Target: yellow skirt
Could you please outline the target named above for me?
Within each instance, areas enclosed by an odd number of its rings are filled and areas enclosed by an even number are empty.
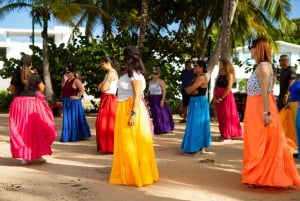
[[[287,106],[282,109],[279,114],[280,114],[280,118],[284,132],[287,138],[291,140],[293,143],[295,148],[297,146],[296,129],[295,127],[296,123],[296,116],[297,112],[298,102],[289,102]]]
[[[117,106],[115,124],[114,148],[113,163],[109,183],[114,184],[135,185],[139,187],[151,184],[158,180],[159,177],[157,165],[155,157],[150,119],[145,103],[141,100],[140,103],[139,108],[135,117],[135,121],[134,126],[128,126],[128,120],[129,120],[133,104],[133,97],[125,101],[118,101]]]

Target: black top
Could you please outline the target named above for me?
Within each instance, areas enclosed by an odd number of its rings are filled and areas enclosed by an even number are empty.
[[[225,88],[228,86],[228,80],[226,75],[221,75],[219,76],[218,77],[216,82],[216,86],[218,87]]]
[[[295,80],[296,78],[296,72],[294,68],[290,66],[288,67],[284,69],[283,68],[280,74],[280,89],[279,98],[283,98],[284,96],[287,92],[289,85],[289,81],[291,80]]]
[[[38,86],[42,81],[40,77],[37,73],[32,73],[28,81],[28,86],[26,90],[25,88],[21,81],[21,77],[20,74],[18,74],[14,77],[12,78],[11,83],[13,85],[16,87],[16,95],[23,96],[35,96],[36,94],[37,88]]]
[[[197,89],[198,93],[199,94],[194,95],[194,94],[189,95],[195,97],[198,96],[205,96],[206,94],[206,92],[207,88],[198,87]]]

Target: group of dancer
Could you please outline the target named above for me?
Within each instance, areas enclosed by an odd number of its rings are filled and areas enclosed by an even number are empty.
[[[134,46],[127,46],[123,52],[125,68],[120,77],[114,67],[114,62],[109,58],[101,59],[101,67],[107,72],[105,77],[98,87],[101,92],[101,98],[96,122],[97,150],[114,154],[109,183],[114,184],[134,185],[140,187],[151,184],[157,181],[159,177],[153,142],[153,132],[160,135],[174,130],[174,123],[167,106],[165,83],[158,77],[161,73],[154,69],[149,89],[149,100],[153,119],[154,130],[143,94],[146,88],[146,71],[138,48]],[[271,62],[271,53],[269,42],[262,37],[253,41],[251,48],[251,56],[257,61],[257,67],[248,82],[246,106],[244,124],[244,158],[242,166],[242,182],[254,187],[261,186],[273,186],[284,187],[300,185],[300,178],[293,159],[291,148],[288,143],[281,124],[273,93],[273,74]],[[17,95],[12,101],[9,113],[11,141],[11,150],[13,158],[22,158],[22,165],[32,161],[44,162],[43,155],[52,154],[51,146],[57,135],[52,112],[47,104],[42,91],[42,82],[39,76],[31,70],[31,63],[29,55],[21,58],[21,69],[18,79],[13,79],[11,84],[15,86]],[[193,154],[203,150],[211,145],[209,104],[206,95],[208,80],[205,74],[206,70],[206,62],[199,60],[195,62],[193,70],[194,76],[192,81],[184,90],[190,97],[188,107],[186,127],[182,141],[181,148],[185,154]],[[74,65],[69,64],[66,70],[66,80],[62,87],[63,109],[63,121],[61,142],[75,141],[88,138],[91,136],[83,111],[80,99],[84,91],[83,85],[74,72]],[[242,136],[242,130],[239,123],[237,112],[232,103],[234,98],[231,92],[231,86],[234,79],[231,62],[222,59],[214,93],[214,97],[221,136],[225,139]],[[294,91],[299,92],[300,87],[296,86]],[[161,125],[167,120],[169,126]],[[232,116],[226,116],[226,120],[222,119],[224,114]],[[162,118],[155,118],[160,114]],[[295,99],[300,97],[296,94]],[[227,108],[230,112],[225,113]]]
[[[125,68],[123,73],[119,78],[116,70],[112,68],[113,62],[108,58],[101,60],[101,66],[107,73],[103,81],[98,87],[102,94],[97,118],[95,123],[97,132],[97,150],[114,154],[112,168],[109,183],[116,184],[135,185],[139,187],[151,184],[159,179],[159,175],[154,151],[153,140],[153,131],[152,124],[143,95],[146,87],[146,83],[145,79],[146,71],[138,48],[134,46],[127,46],[124,50],[124,62]],[[46,162],[42,155],[51,155],[52,151],[51,146],[56,138],[57,133],[52,112],[42,92],[43,88],[42,81],[38,74],[33,72],[30,56],[26,55],[21,58],[21,66],[20,73],[12,79],[10,88],[14,88],[15,96],[11,104],[9,113],[11,148],[12,157],[21,159],[22,165],[34,162]],[[61,138],[60,142],[74,142],[91,137],[90,129],[85,116],[81,102],[81,97],[85,90],[81,80],[76,76],[74,64],[69,63],[65,71],[62,86],[63,118]],[[158,134],[168,132],[175,128],[173,123],[170,127],[166,129],[159,127]],[[165,98],[165,91],[160,96]],[[161,103],[161,109],[165,105]]]
[[[242,131],[233,95],[231,91],[232,84],[234,80],[234,72],[232,64],[226,59],[220,61],[219,72],[214,91],[214,100],[221,137],[225,140],[231,139],[237,137],[243,137],[244,141],[244,155],[242,167],[242,183],[246,184],[250,187],[264,187],[268,186],[281,187],[300,186],[300,177],[293,158],[294,147],[290,143],[284,132],[280,118],[275,98],[273,94],[274,78],[275,75],[272,67],[271,58],[271,50],[269,41],[264,38],[258,38],[252,42],[250,49],[252,58],[256,60],[257,65],[247,84],[247,97],[244,121],[244,134]],[[205,152],[205,148],[209,147],[211,142],[210,129],[209,106],[208,101],[205,96],[208,83],[207,79],[205,75],[206,66],[205,62],[197,61],[194,65],[193,71],[195,75],[190,84],[183,89],[186,94],[190,95],[190,99],[188,104],[187,123],[181,147],[185,155],[194,154],[200,151]],[[291,94],[291,100],[300,102],[300,80],[289,86],[289,91]],[[296,122],[300,122],[300,113],[298,113]],[[299,123],[296,126],[300,131]]]

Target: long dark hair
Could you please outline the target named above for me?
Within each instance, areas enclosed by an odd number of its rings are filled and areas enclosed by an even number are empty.
[[[133,71],[135,71],[144,75],[145,78],[146,76],[146,71],[143,62],[141,58],[140,52],[136,46],[127,46],[124,50],[123,57],[124,55],[124,63],[129,77],[132,77],[133,75]]]
[[[26,55],[22,56],[20,63],[21,69],[21,81],[24,86],[25,90],[28,86],[28,82],[30,77],[32,73],[31,69],[30,68],[32,63],[31,59],[29,55]]]

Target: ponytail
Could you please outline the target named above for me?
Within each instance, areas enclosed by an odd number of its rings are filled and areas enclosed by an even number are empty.
[[[30,69],[32,62],[31,64],[31,60],[29,56],[28,55],[24,55],[21,59],[20,66],[21,64],[21,81],[24,86],[25,90],[28,86],[28,81],[32,73],[31,69]]]

